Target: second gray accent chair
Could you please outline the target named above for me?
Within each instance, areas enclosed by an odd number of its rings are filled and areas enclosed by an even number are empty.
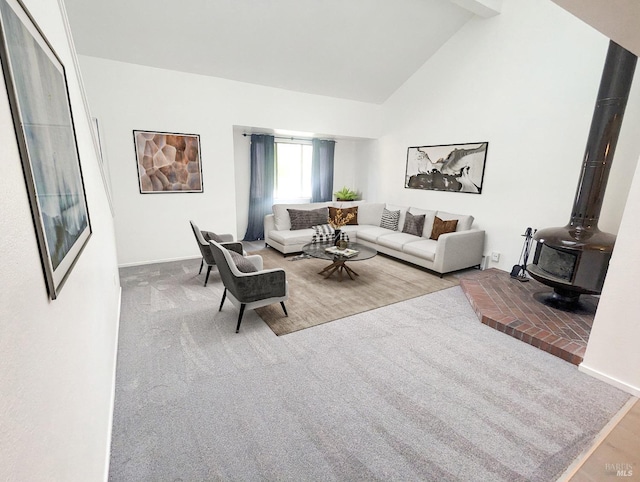
[[[199,272],[198,274],[201,274],[204,265],[207,264],[207,271],[204,284],[206,288],[212,267],[216,264],[209,244],[196,224],[190,220],[190,224],[202,255],[202,259]],[[232,234],[221,234],[217,235],[223,242],[222,244],[227,248],[232,250],[240,254],[245,254],[241,242],[234,242]]]

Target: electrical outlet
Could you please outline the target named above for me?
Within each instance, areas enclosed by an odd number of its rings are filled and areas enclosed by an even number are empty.
[[[498,252],[492,252],[491,255],[491,260],[494,262],[498,262],[500,258],[500,253]]]

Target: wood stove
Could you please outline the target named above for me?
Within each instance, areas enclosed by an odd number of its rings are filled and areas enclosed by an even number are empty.
[[[615,241],[615,235],[603,232],[597,228],[607,182],[636,65],[637,57],[614,42],[610,41],[593,116],[570,221],[566,226],[538,230],[534,236],[536,248],[532,263],[527,266],[527,272],[535,279],[555,289],[547,296],[538,297],[539,301],[561,308],[570,308],[578,303],[581,294],[597,294],[601,293]]]

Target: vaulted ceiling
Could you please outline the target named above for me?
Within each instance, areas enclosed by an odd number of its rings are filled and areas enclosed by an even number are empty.
[[[78,54],[149,66],[217,77],[297,91],[381,104],[474,15],[490,16],[498,12],[491,7],[502,0],[169,0],[64,0]]]
[[[216,77],[315,94],[381,104],[399,87],[468,21],[475,16],[490,17],[500,12],[502,0],[162,0],[64,0],[78,54]],[[640,16],[640,0],[552,0],[636,54],[640,53],[640,31],[637,27]]]

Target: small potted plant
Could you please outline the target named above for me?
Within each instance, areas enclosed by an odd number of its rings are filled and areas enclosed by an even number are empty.
[[[357,199],[358,198],[358,194],[357,192],[350,189],[345,186],[340,190],[334,193],[335,196],[337,201],[352,201]]]

